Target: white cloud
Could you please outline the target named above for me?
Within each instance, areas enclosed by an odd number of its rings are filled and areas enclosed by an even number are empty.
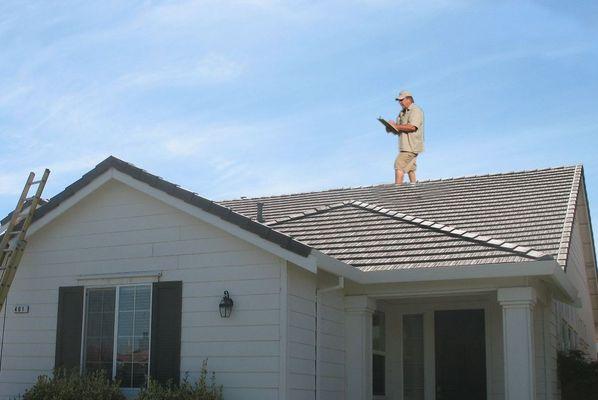
[[[129,73],[116,81],[115,87],[120,90],[135,87],[149,88],[159,86],[175,86],[190,87],[198,85],[206,85],[224,83],[232,81],[238,78],[242,74],[244,67],[242,63],[219,54],[210,53],[193,62],[188,63],[180,62],[175,64],[167,65],[156,69]]]

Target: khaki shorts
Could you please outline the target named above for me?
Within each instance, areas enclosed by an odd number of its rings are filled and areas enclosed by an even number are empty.
[[[417,167],[416,162],[417,155],[416,153],[401,151],[396,158],[394,166],[395,170],[401,170],[405,172],[411,172],[411,171],[415,172]]]

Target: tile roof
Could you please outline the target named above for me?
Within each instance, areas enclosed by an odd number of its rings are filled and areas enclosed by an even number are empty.
[[[352,265],[364,271],[399,269],[418,267],[439,267],[551,259],[552,257],[532,249],[463,230],[358,201],[346,201],[332,205],[321,207],[271,221],[267,224],[335,258]]]
[[[510,257],[518,257],[515,262],[552,256],[563,264],[567,256],[578,192],[583,172],[581,165],[537,170],[417,182],[414,186],[408,185],[398,186],[393,184],[341,189],[267,197],[221,201],[222,205],[254,219],[258,202],[263,203],[266,224],[291,235],[321,251],[328,251],[325,241],[335,239],[330,235],[359,228],[348,226],[352,224],[364,225],[362,218],[366,220],[365,229],[374,232],[379,228],[380,240],[392,241],[401,222],[394,220],[390,222],[384,215],[368,216],[355,209],[356,202],[350,207],[344,202],[353,201],[368,203],[387,210],[404,214],[418,220],[455,227],[466,234],[492,238],[491,246],[504,242],[532,249],[538,257],[502,254],[499,258],[506,261]],[[332,231],[320,232],[328,238],[318,242],[317,237],[307,235],[312,231],[319,232],[317,226],[329,224],[326,217],[297,218],[308,210],[318,209],[323,210],[338,203],[346,205],[328,216],[334,219]],[[456,254],[467,264],[495,262],[499,252],[505,249],[494,248],[492,254],[481,255],[481,249],[473,250],[470,254],[463,250],[472,245],[470,240]],[[402,267],[410,267],[413,259],[399,259],[392,262],[401,263]],[[455,263],[458,259],[447,258],[447,263]],[[429,265],[438,265],[439,260],[435,259]],[[454,229],[450,240],[455,242]],[[378,255],[364,253],[376,259]],[[368,237],[356,235],[367,241]],[[401,235],[402,240],[409,239]],[[347,218],[343,224],[343,216]]]

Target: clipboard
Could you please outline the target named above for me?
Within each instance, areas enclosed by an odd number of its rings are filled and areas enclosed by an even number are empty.
[[[396,134],[397,135],[401,133],[401,132],[396,130],[394,127],[381,117],[377,118],[386,128],[390,130],[390,133]]]

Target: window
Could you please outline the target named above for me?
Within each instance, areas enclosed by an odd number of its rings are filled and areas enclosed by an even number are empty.
[[[381,312],[375,312],[372,319],[373,361],[373,395],[385,395],[385,364],[386,360],[385,341],[385,315]]]
[[[110,377],[120,380],[122,388],[138,388],[145,385],[149,371],[149,355],[151,314],[151,285],[136,285],[134,286],[122,286],[115,288],[91,288],[87,290],[85,327],[84,340],[83,364],[85,371],[104,370]]]
[[[404,400],[424,400],[424,332],[423,315],[418,314],[412,315],[403,315],[403,330],[402,334],[403,344],[403,395]]]
[[[105,289],[94,289],[88,291],[86,304],[87,314],[85,331],[84,352],[85,356],[84,367],[85,371],[104,370],[108,376],[112,376],[113,364],[114,332],[115,288],[109,288]]]

